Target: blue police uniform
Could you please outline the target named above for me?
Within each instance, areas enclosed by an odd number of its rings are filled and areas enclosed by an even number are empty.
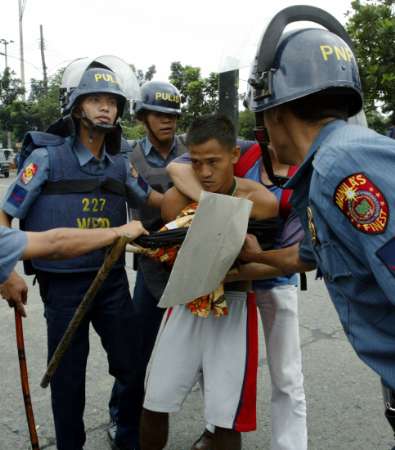
[[[109,405],[111,419],[117,425],[115,439],[117,444],[121,446],[138,448],[138,434],[140,418],[144,396],[144,383],[145,371],[153,348],[164,310],[157,307],[158,302],[168,279],[169,273],[160,263],[156,263],[146,259],[143,261],[139,260],[135,286],[133,294],[133,302],[139,319],[142,332],[142,348],[138,374],[132,384],[126,385],[118,380],[114,384]],[[179,137],[175,137],[168,154],[165,159],[153,146],[147,136],[134,143],[131,155],[135,152],[141,150],[145,161],[147,172],[152,172],[148,177],[151,186],[162,192],[172,185],[171,181],[166,173],[165,169],[168,164],[180,155],[182,144]],[[132,214],[136,213],[147,229],[159,229],[162,223],[159,210],[154,213],[145,207],[134,209]],[[145,180],[141,178],[141,167],[134,167],[139,172],[138,181],[144,186]]]
[[[116,226],[126,222],[126,199],[132,208],[145,202],[151,189],[146,185],[144,190],[130,174],[127,160],[121,155],[109,155],[104,148],[101,158],[97,159],[76,139],[70,138],[60,138],[59,145],[35,149],[25,162],[15,182],[9,189],[1,207],[8,215],[22,219],[26,229],[39,231],[58,226],[70,226],[84,228]],[[77,332],[72,345],[65,355],[51,383],[52,402],[58,450],[82,450],[85,440],[83,414],[85,403],[85,376],[89,347],[89,327],[91,323],[99,335],[108,356],[110,374],[126,383],[134,377],[134,361],[139,347],[137,324],[124,265],[120,263],[110,273],[98,294],[92,307]],[[104,253],[94,251],[85,256],[67,261],[32,261],[39,284],[48,331],[48,359],[52,355],[68,324],[101,265]],[[39,142],[46,139],[45,134],[38,137]]]
[[[7,279],[25,250],[27,243],[27,234],[19,230],[7,228],[7,227],[0,226],[0,284],[7,280]]]
[[[294,190],[291,201],[301,220],[306,233],[306,238],[300,248],[300,258],[305,261],[316,261],[324,279],[349,341],[360,358],[380,375],[385,385],[395,390],[395,221],[392,209],[394,205],[393,166],[395,147],[394,141],[369,129],[337,120],[323,126],[299,170],[286,186]]]

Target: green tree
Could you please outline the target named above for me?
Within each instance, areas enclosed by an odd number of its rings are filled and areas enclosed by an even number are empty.
[[[142,69],[136,69],[134,65],[132,63],[130,66],[134,72],[138,80],[140,85],[147,81],[151,81],[153,78],[156,72],[156,66],[154,65],[149,66],[145,73]]]
[[[59,70],[54,76],[49,78],[47,89],[44,89],[44,85],[41,81],[37,83],[37,80],[32,80],[32,86],[38,86],[38,90],[31,89],[30,102],[30,107],[32,118],[31,129],[36,129],[42,131],[46,130],[50,124],[54,122],[59,118],[61,113],[60,108],[59,92],[63,70]]]
[[[121,127],[122,125],[123,136],[128,139],[132,139],[136,140],[141,138],[145,136],[146,133],[144,127],[141,123],[137,123],[133,121],[128,121],[122,120]]]
[[[352,10],[348,14],[347,30],[353,40],[356,57],[359,65],[365,101],[365,108],[368,118],[375,122],[376,126],[378,117],[377,109],[378,105],[384,113],[390,113],[395,118],[395,8],[393,0],[355,0],[351,2]]]
[[[168,80],[177,87],[181,94],[183,102],[182,107],[182,115],[179,121],[179,130],[186,130],[194,118],[202,114],[212,113],[218,109],[218,74],[214,73],[210,73],[206,79],[201,76],[200,68],[187,65],[183,66],[180,62],[173,62],[170,67],[171,73]]]
[[[20,121],[21,119],[17,112],[24,109],[19,106],[24,90],[21,81],[15,77],[15,73],[8,68],[6,68],[0,78],[0,141],[3,145],[7,145],[7,137],[10,132],[13,139],[13,131],[15,120]]]
[[[21,81],[15,77],[15,73],[7,67],[4,71],[2,76],[0,76],[0,106],[5,106],[10,105],[16,100],[22,96],[24,92]]]
[[[61,78],[61,72],[50,78],[47,89],[44,89],[43,81],[32,79],[29,98],[26,102],[22,96],[24,91],[20,80],[16,78],[15,74],[6,69],[0,80],[0,127],[2,134],[0,138],[5,145],[7,132],[11,132],[13,142],[22,140],[25,133],[30,130],[38,130],[43,131],[53,122],[60,116],[59,100],[59,89]]]
[[[255,140],[254,127],[255,129],[255,114],[251,111],[246,109],[246,110],[240,112],[239,115],[239,133],[238,133],[240,137],[249,140]]]

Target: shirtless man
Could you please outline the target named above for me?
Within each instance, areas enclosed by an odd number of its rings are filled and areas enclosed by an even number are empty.
[[[214,450],[241,450],[241,432],[254,430],[256,426],[257,319],[256,300],[245,292],[225,286],[225,295],[229,310],[228,316],[217,318],[211,314],[206,318],[196,317],[184,304],[173,307],[170,315],[166,314],[151,361],[151,367],[147,377],[147,386],[141,425],[141,450],[160,450],[165,447],[168,436],[168,414],[179,410],[195,383],[203,377],[206,421],[215,425]],[[186,141],[190,154],[193,170],[206,191],[247,198],[253,202],[251,217],[260,220],[275,217],[279,211],[276,197],[262,185],[253,181],[234,177],[233,166],[239,158],[240,150],[237,146],[235,129],[230,120],[223,116],[214,115],[201,117],[194,122],[188,132]],[[165,221],[173,220],[191,200],[173,187],[166,192],[162,206],[162,216]]]

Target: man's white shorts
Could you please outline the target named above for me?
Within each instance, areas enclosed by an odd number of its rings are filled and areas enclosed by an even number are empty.
[[[203,377],[205,412],[206,421],[216,426],[243,432],[256,430],[256,391],[258,352],[257,310],[254,294],[240,292],[226,291],[225,295],[228,303],[229,316],[201,318],[194,315],[183,305],[176,306],[166,313],[159,331],[148,372],[144,408],[156,412],[175,412],[179,411],[185,399],[197,381]]]

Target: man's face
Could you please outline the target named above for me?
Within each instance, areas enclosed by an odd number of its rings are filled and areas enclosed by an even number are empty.
[[[91,120],[95,124],[113,125],[116,119],[118,110],[117,100],[115,96],[108,94],[93,94],[85,97],[82,101],[79,106],[80,110],[84,112],[87,118]]]
[[[204,190],[212,192],[227,194],[229,190],[229,186],[233,183],[233,166],[238,160],[240,155],[240,151],[239,147],[229,149],[220,144],[216,139],[211,139],[206,142],[201,144],[189,146],[189,150],[191,159],[192,167],[198,178]]]
[[[156,139],[160,142],[168,142],[172,140],[176,132],[177,119],[176,115],[157,112],[151,111],[146,114],[146,120],[149,128],[147,132],[151,131]]]
[[[292,141],[289,137],[288,131],[284,120],[279,120],[279,115],[282,112],[274,111],[276,108],[264,112],[264,123],[268,133],[270,142],[272,147],[276,153],[279,162],[283,164],[287,164],[291,165],[295,163],[294,159],[295,155],[294,149],[292,145]]]

